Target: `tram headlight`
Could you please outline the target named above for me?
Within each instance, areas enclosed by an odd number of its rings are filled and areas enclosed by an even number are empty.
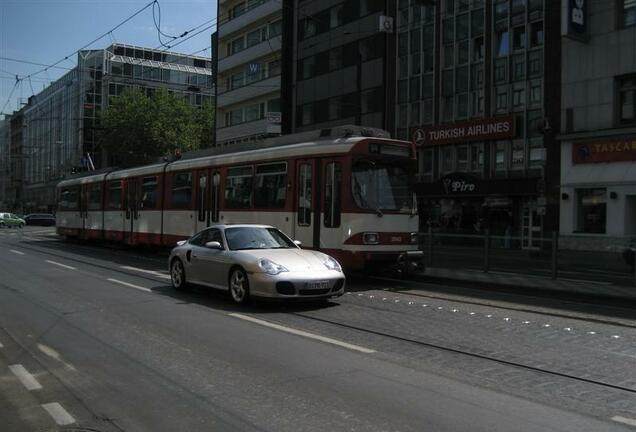
[[[277,264],[273,262],[268,259],[263,258],[258,261],[259,267],[266,273],[272,275],[276,275],[283,272],[287,272],[288,269],[281,265]]]
[[[343,270],[342,269],[339,263],[333,258],[329,256],[327,256],[327,257],[323,264],[330,270],[335,270],[340,272]]]
[[[362,241],[363,239],[363,244],[369,244],[374,245],[379,244],[379,233],[375,232],[365,232],[366,233],[363,233]]]

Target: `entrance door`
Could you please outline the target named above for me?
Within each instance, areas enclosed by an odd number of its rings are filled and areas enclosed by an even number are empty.
[[[540,249],[541,233],[541,218],[537,211],[537,207],[534,205],[526,205],[523,207],[522,224],[522,248],[527,249]]]
[[[293,211],[294,216],[293,221],[292,234],[295,240],[302,241],[303,247],[310,248],[314,248],[314,227],[316,223],[320,224],[319,219],[317,222],[314,212],[316,201],[316,195],[315,160],[299,160],[296,165],[296,192]]]
[[[138,207],[139,188],[138,183],[138,179],[134,178],[131,178],[126,181],[125,191],[126,189],[125,212],[124,242],[128,244],[135,244],[135,228],[136,224],[135,221],[139,218]]]

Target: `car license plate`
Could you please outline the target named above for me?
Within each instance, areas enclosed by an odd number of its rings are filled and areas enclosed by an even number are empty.
[[[314,282],[309,282],[306,284],[306,288],[309,289],[325,289],[329,288],[329,282],[327,281],[316,281]]]

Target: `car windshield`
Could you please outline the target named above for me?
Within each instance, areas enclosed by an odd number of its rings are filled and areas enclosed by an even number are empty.
[[[275,228],[249,227],[236,227],[225,229],[225,236],[230,250],[270,249],[279,249],[296,248],[295,244],[281,232]]]
[[[360,160],[354,164],[352,182],[353,197],[357,206],[362,209],[379,210],[397,210],[407,212],[413,211],[414,199],[409,180],[408,172],[400,166],[367,160]]]

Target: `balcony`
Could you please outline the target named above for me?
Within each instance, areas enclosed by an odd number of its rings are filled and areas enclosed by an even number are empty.
[[[219,60],[218,70],[219,74],[239,66],[246,64],[253,60],[281,50],[282,42],[282,36],[278,36],[255,45]]]
[[[245,27],[251,24],[264,19],[276,13],[280,13],[282,10],[282,5],[280,1],[276,0],[268,0],[263,3],[219,26],[219,38],[221,39],[239,31]]]
[[[217,134],[216,138],[218,143],[224,143],[231,140],[254,136],[276,134],[280,134],[281,130],[280,124],[271,124],[267,118],[254,121],[217,129],[216,134]]]
[[[244,86],[223,93],[218,95],[216,103],[218,108],[222,108],[248,100],[263,96],[271,93],[280,91],[280,74],[272,77],[251,83]]]

